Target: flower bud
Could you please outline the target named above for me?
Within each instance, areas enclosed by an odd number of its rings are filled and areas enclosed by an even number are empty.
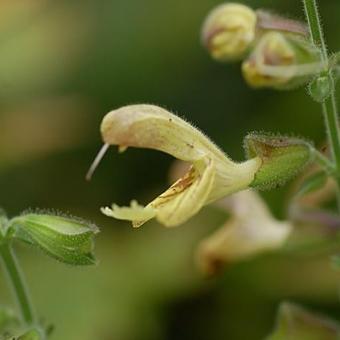
[[[320,315],[312,313],[292,303],[282,303],[279,308],[276,330],[267,338],[267,340],[306,339],[314,340],[321,339],[325,340],[328,339],[339,339],[340,333],[340,325],[334,321]]]
[[[242,68],[243,74],[246,81],[249,85],[256,88],[269,87],[280,89],[289,89],[305,83],[323,69],[323,65],[320,60],[320,53],[308,40],[298,35],[290,34],[286,34],[278,32],[268,32],[263,35],[256,47],[247,60],[243,61]]]
[[[331,95],[332,91],[331,85],[328,76],[320,76],[313,80],[309,85],[309,93],[314,100],[319,103],[322,103]]]
[[[36,246],[43,250],[50,256],[60,261],[73,265],[87,265],[94,264],[95,260],[92,252],[93,248],[93,236],[98,232],[98,228],[92,224],[79,219],[53,215],[31,213],[27,213],[13,219],[9,222],[14,231],[14,237],[32,245]]]
[[[202,33],[202,38],[204,46],[208,49],[212,57],[219,61],[225,61],[239,59],[243,57],[255,39],[256,23],[256,13],[250,8],[244,5],[235,3],[228,3],[219,6],[210,12],[203,26]]]
[[[262,164],[257,172],[256,172],[254,180],[250,186],[254,188],[268,190],[282,185],[300,172],[308,163],[312,158],[312,153],[310,145],[305,141],[297,138],[278,136],[272,136],[264,134],[251,133],[245,137],[244,144],[248,158],[252,158],[256,155],[261,158]]]

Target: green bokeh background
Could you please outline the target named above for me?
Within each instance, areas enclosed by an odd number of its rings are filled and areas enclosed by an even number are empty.
[[[291,300],[340,319],[339,286],[340,273],[332,269],[326,257],[290,257],[271,254],[231,266],[219,277],[210,281],[201,277],[194,264],[195,249],[199,241],[224,222],[224,217],[209,207],[180,228],[168,230],[152,221],[139,230],[133,230],[128,223],[118,222],[101,215],[98,208],[111,203],[126,204],[134,197],[144,204],[167,186],[171,157],[154,151],[131,150],[121,155],[112,147],[89,184],[83,179],[87,169],[101,145],[99,125],[104,114],[119,106],[135,103],[151,103],[161,105],[185,117],[203,130],[235,160],[243,160],[242,139],[248,131],[261,130],[302,135],[320,144],[325,136],[319,106],[307,97],[304,88],[289,92],[255,91],[248,88],[241,77],[239,64],[225,65],[213,62],[200,44],[200,26],[208,11],[221,2],[213,0],[58,0],[5,0],[0,3],[0,174],[1,204],[11,217],[26,209],[53,209],[84,217],[97,223],[101,230],[96,243],[96,254],[100,262],[96,268],[72,268],[55,262],[37,251],[18,244],[17,248],[38,312],[45,324],[56,324],[52,340],[152,340],[211,339],[250,340],[263,339],[272,329],[278,304],[284,300]],[[333,50],[340,49],[338,16],[340,9],[339,0],[321,0],[320,4],[329,46]],[[297,18],[303,18],[302,2],[294,0],[244,1],[255,8],[264,7]],[[287,189],[263,193],[277,217],[284,219]],[[0,274],[0,304],[13,304],[4,276]]]

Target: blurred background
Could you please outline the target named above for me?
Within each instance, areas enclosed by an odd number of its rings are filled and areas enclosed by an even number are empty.
[[[137,340],[210,339],[251,340],[262,339],[272,330],[278,305],[281,301],[293,301],[340,319],[339,286],[340,272],[332,269],[327,257],[266,255],[228,267],[218,278],[208,280],[202,277],[195,266],[194,255],[198,242],[222,224],[226,218],[209,206],[180,228],[168,230],[153,221],[134,231],[129,224],[110,219],[100,214],[99,207],[113,203],[126,204],[133,198],[144,204],[167,187],[171,157],[154,151],[132,149],[121,155],[112,147],[90,182],[84,181],[85,173],[101,145],[99,126],[103,115],[112,109],[131,103],[151,103],[161,105],[185,117],[203,130],[235,160],[243,160],[242,139],[248,131],[261,130],[302,135],[320,144],[324,137],[323,123],[319,106],[308,97],[304,88],[289,92],[255,91],[248,88],[241,77],[239,64],[225,65],[212,61],[200,43],[201,24],[209,10],[221,2],[214,0],[58,0],[1,0],[0,5],[0,172],[1,204],[11,216],[36,208],[62,211],[94,221],[102,229],[96,241],[97,268],[73,268],[55,262],[34,249],[18,244],[17,249],[38,311],[44,324],[55,324],[52,340]],[[338,17],[340,2],[336,0],[323,0],[320,4],[330,49],[340,49]],[[295,0],[243,0],[255,8],[264,7],[297,18],[303,18],[302,4]],[[278,219],[285,217],[288,188],[263,194]],[[1,272],[0,277],[0,304],[12,304],[12,297]]]

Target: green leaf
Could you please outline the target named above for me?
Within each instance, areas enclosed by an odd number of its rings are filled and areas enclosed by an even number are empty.
[[[62,262],[73,265],[88,265],[96,263],[93,253],[94,244],[93,239],[94,235],[98,232],[98,228],[92,224],[76,218],[45,214],[28,213],[13,219],[9,222],[10,226],[14,231],[14,237],[24,242],[38,247],[50,256]]]
[[[301,185],[299,189],[295,195],[295,198],[301,197],[308,194],[318,190],[322,188],[326,183],[328,176],[325,172],[321,171],[320,171],[306,178]]]
[[[294,304],[288,303],[282,303],[279,308],[276,328],[270,336],[265,339],[268,340],[339,340],[340,332],[340,325],[334,321],[322,316],[310,312]]]

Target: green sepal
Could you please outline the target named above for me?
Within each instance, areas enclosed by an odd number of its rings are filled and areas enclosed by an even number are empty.
[[[262,165],[256,173],[253,181],[250,185],[251,187],[262,190],[267,190],[281,186],[294,177],[309,163],[313,156],[311,150],[311,145],[305,141],[297,138],[281,136],[277,136],[261,133],[251,133],[246,136],[244,142],[247,158],[250,159],[258,156],[262,161]]]
[[[340,335],[340,325],[334,321],[319,315],[310,312],[292,303],[282,303],[279,308],[276,328],[270,336],[265,339],[268,340],[338,340]]]
[[[92,224],[79,219],[55,215],[28,213],[15,218],[9,222],[10,226],[14,231],[14,237],[24,242],[38,247],[51,257],[65,263],[73,265],[90,265],[96,263],[93,253],[93,236],[98,232],[98,228]]]
[[[313,44],[311,44],[310,40],[303,37],[299,35],[293,34],[287,34],[286,37],[290,43],[295,52],[296,60],[296,64],[297,68],[306,65],[321,62],[321,58],[320,57],[321,53],[319,49]],[[320,72],[320,69],[317,67],[314,71],[304,75],[296,75],[291,78],[286,84],[282,84],[275,87],[274,88],[278,90],[292,90],[305,85],[314,77]]]

